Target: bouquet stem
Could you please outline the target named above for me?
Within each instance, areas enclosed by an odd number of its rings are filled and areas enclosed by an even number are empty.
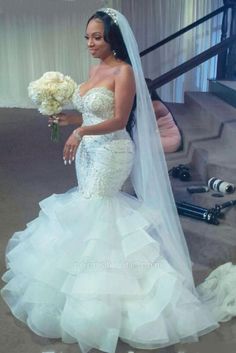
[[[59,124],[57,123],[52,123],[51,134],[51,141],[55,143],[59,142],[59,134],[60,136],[59,128]]]

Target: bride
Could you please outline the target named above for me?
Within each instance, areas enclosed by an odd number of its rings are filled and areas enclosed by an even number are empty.
[[[9,241],[6,251],[7,270],[3,276],[6,285],[1,289],[1,294],[15,316],[26,324],[38,335],[51,338],[60,338],[67,343],[78,343],[81,351],[85,353],[94,348],[111,353],[115,352],[118,338],[136,348],[151,349],[168,346],[180,342],[198,341],[198,337],[220,327],[218,322],[228,320],[236,313],[232,303],[236,300],[229,287],[219,287],[222,275],[226,279],[232,278],[233,265],[229,263],[219,267],[199,287],[195,289],[192,273],[192,266],[185,240],[177,215],[159,135],[156,131],[156,121],[141,66],[137,44],[126,18],[116,10],[107,8],[97,11],[88,21],[85,37],[92,57],[100,59],[100,63],[91,70],[89,80],[79,85],[73,96],[73,102],[80,114],[73,116],[60,113],[57,118],[61,125],[77,122],[78,126],[66,141],[63,154],[65,164],[75,162],[78,181],[78,186],[63,194],[54,194],[40,202],[41,211],[36,219],[30,222],[25,230],[15,233]],[[133,197],[119,190],[130,174],[136,195]],[[223,306],[219,299],[224,299]]]

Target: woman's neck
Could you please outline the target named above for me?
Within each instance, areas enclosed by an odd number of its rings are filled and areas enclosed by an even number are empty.
[[[120,59],[116,59],[113,54],[110,54],[110,55],[103,59],[101,59],[100,64],[101,66],[106,67],[110,67],[115,66],[121,62],[121,60]]]

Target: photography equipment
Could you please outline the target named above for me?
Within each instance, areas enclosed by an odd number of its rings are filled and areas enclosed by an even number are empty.
[[[180,215],[188,216],[188,217],[204,221],[211,224],[218,225],[220,224],[218,218],[222,218],[224,215],[221,211],[226,208],[231,206],[235,206],[236,204],[236,200],[232,200],[224,203],[220,205],[216,204],[214,208],[208,209],[202,207],[197,205],[191,204],[187,202],[183,201],[177,202],[176,203],[177,210]]]
[[[218,193],[214,193],[210,195],[213,197],[221,198],[224,197],[224,194],[220,193],[222,194]]]
[[[174,167],[168,171],[171,173],[172,177],[177,178],[178,178],[182,181],[187,181],[191,180],[191,178],[190,169],[186,166],[181,164],[176,167]]]
[[[235,185],[233,184],[217,178],[212,177],[214,178],[210,178],[208,182],[208,187],[213,190],[216,191],[224,193],[233,193],[235,190]]]
[[[218,217],[220,213],[220,210],[212,209],[207,209],[200,206],[194,205],[183,201],[181,202],[176,202],[177,210],[180,215],[188,216],[189,217],[200,220],[205,221],[211,224],[218,225],[219,223]]]
[[[216,208],[220,213],[221,211],[221,210],[231,206],[235,206],[236,204],[236,200],[230,200],[232,201],[228,201],[220,205],[216,204],[215,206],[215,210]]]
[[[209,188],[206,186],[189,186],[191,187],[187,187],[187,191],[192,194],[195,193],[204,193],[209,191]]]

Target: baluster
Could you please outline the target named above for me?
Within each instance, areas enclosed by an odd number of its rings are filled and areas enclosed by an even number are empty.
[[[226,70],[226,78],[230,80],[236,80],[236,43],[234,43],[229,49],[228,54]],[[236,33],[236,0],[232,0],[230,1],[231,7],[231,18],[230,31],[230,35],[235,35]]]
[[[224,79],[225,77],[226,68],[227,54],[227,48],[226,50],[218,55],[217,66],[217,79]],[[223,13],[222,23],[221,28],[221,41],[225,40],[227,36],[228,30],[228,8],[226,8]],[[224,0],[224,5],[227,5],[229,2],[229,0]]]

